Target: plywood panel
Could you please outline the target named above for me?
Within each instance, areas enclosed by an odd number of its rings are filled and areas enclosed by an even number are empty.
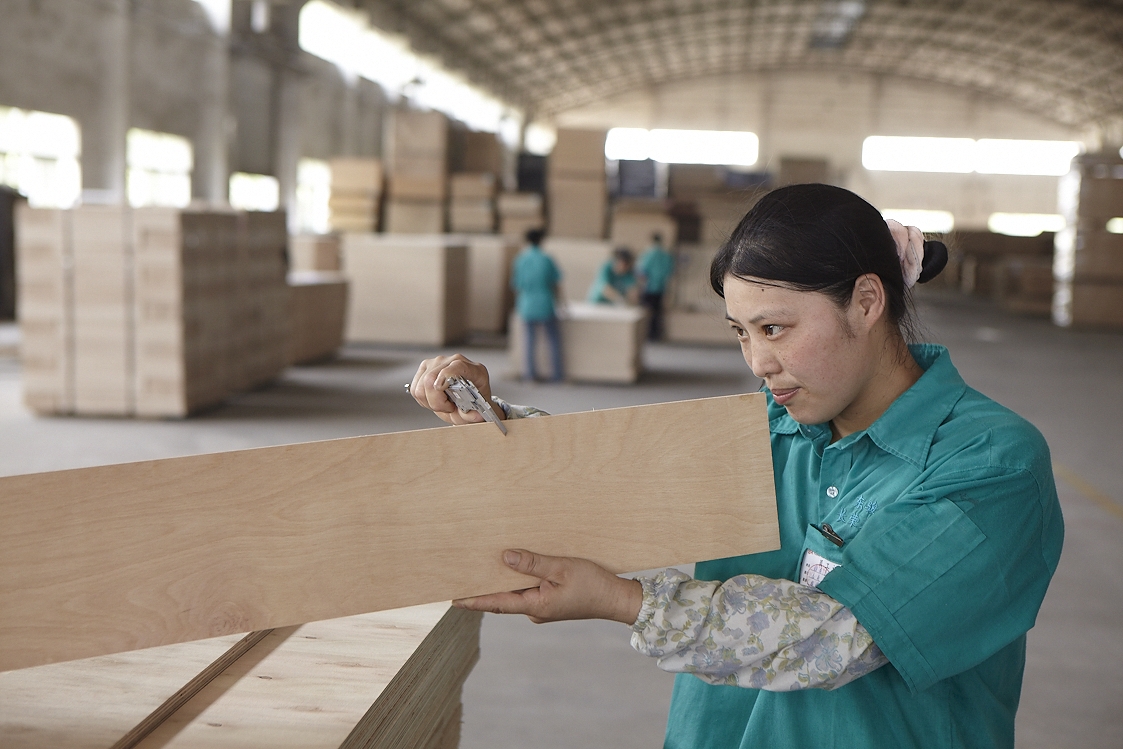
[[[512,262],[519,245],[514,240],[499,236],[475,236],[466,237],[469,248],[468,262],[469,266],[468,293],[468,325],[471,330],[498,333],[504,329],[508,312],[514,302],[509,283]]]
[[[617,572],[769,550],[778,546],[771,459],[764,395],[754,394],[512,421],[505,437],[489,423],[3,478],[0,487],[0,670],[319,620],[521,587],[529,581],[500,564],[501,550],[518,545],[546,553],[588,557]],[[683,506],[689,506],[691,526],[681,529]]]
[[[627,384],[636,382],[642,371],[642,349],[647,330],[647,311],[641,307],[623,307],[583,302],[569,302],[560,316],[564,376],[567,380],[579,382],[611,382]],[[510,321],[510,360],[513,370],[524,374],[525,326],[514,313]],[[540,334],[537,341],[536,366],[539,376],[553,372],[545,334]]]

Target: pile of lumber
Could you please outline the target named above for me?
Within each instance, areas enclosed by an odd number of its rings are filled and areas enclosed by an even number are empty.
[[[435,234],[444,231],[447,190],[449,126],[447,118],[438,111],[395,110],[390,120],[387,142],[389,171],[388,178],[388,200],[385,208],[384,225],[388,233],[408,233]]]
[[[335,158],[330,161],[331,179],[329,203],[330,225],[334,232],[369,232],[378,230],[378,218],[383,186],[383,171],[381,162],[376,158]]]
[[[287,364],[289,312],[285,274],[287,238],[284,213],[240,213],[220,211],[82,206],[69,211],[22,208],[17,219],[17,247],[21,261],[21,325],[28,365],[25,369],[25,403],[36,413],[163,417],[181,417],[224,400],[230,394],[260,385],[276,377]]]
[[[1123,157],[1113,152],[1080,155],[1073,161],[1073,171],[1061,179],[1061,208],[1069,226],[1056,237],[1055,269],[1057,281],[1053,309],[1054,322],[1063,326],[1100,327],[1123,331],[1123,234],[1108,232],[1108,222],[1123,217]]]
[[[605,232],[607,204],[607,194],[604,151],[606,132],[601,130],[558,129],[556,145],[549,157],[547,192],[549,203],[549,232],[553,237],[602,238]]]
[[[342,239],[343,269],[350,282],[350,289],[345,336],[348,342],[442,345],[462,340],[468,331],[468,238],[459,235],[349,234]]]
[[[497,181],[495,174],[487,172],[453,174],[450,180],[451,192],[450,217],[450,227],[452,232],[461,233],[491,233],[495,231],[495,198]]]
[[[338,235],[330,234],[299,234],[289,237],[289,269],[293,271],[339,271],[341,267],[340,254],[340,240]]]
[[[478,659],[480,615],[439,603],[256,632],[244,637],[236,635],[0,673],[0,744],[10,749],[27,749],[49,746],[55,749],[189,747],[335,748],[454,749],[459,743],[462,685]]]
[[[341,273],[329,271],[293,271],[288,274],[291,320],[288,362],[294,364],[310,363],[332,357],[342,344],[347,304],[348,282]]]
[[[543,214],[543,202],[541,194],[530,192],[500,193],[497,203],[500,224],[498,229],[502,235],[521,243],[525,240],[526,232],[532,229],[544,229],[545,225]]]

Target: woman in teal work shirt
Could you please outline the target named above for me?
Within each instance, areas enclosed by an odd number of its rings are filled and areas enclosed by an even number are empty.
[[[711,266],[711,284],[724,299],[748,365],[767,387],[782,546],[778,551],[700,563],[692,579],[672,569],[639,581],[620,579],[586,560],[546,557],[522,549],[505,552],[506,564],[544,580],[539,588],[457,602],[468,609],[527,614],[535,621],[598,617],[632,625],[632,645],[678,674],[666,734],[666,747],[1012,747],[1027,638],[1059,558],[1064,531],[1045,441],[1029,423],[965,385],[942,346],[906,344],[909,288],[943,268],[936,243],[925,243],[918,229],[884,221],[877,210],[852,192],[825,185],[798,185],[770,192],[747,214]],[[490,397],[486,370],[458,356],[424,361],[413,384],[416,398],[448,422],[478,421],[441,400],[446,377],[467,375]],[[498,401],[508,418],[533,414]]]

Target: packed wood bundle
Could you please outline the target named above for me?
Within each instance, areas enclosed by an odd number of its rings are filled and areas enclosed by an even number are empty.
[[[1060,204],[1068,225],[1056,238],[1054,266],[1057,282],[1053,307],[1053,319],[1059,325],[1123,329],[1123,235],[1107,231],[1109,222],[1122,220],[1123,214],[1123,157],[1114,152],[1081,154],[1074,159],[1072,171],[1061,180]]]
[[[450,231],[460,233],[492,233],[495,229],[495,196],[497,179],[492,172],[454,174],[451,178]]]
[[[513,304],[513,296],[510,286],[511,264],[520,244],[503,236],[475,234],[467,236],[469,277],[468,282],[468,328],[473,331],[499,333],[505,329],[508,315]]]
[[[296,364],[318,361],[333,356],[342,344],[347,305],[348,283],[342,273],[327,271],[293,271],[288,274],[291,319],[288,362]]]
[[[549,156],[550,175],[571,176],[605,176],[605,158],[604,151],[607,132],[603,130],[561,128],[556,131],[556,141],[553,149]]]
[[[675,251],[675,272],[671,280],[666,296],[665,339],[672,342],[729,345],[736,345],[736,339],[725,317],[726,312],[724,302],[711,288],[709,278],[709,266],[718,249],[714,246],[698,245],[680,245]]]
[[[493,133],[469,131],[463,131],[460,137],[460,152],[457,166],[458,170],[463,172],[490,173],[498,176],[503,170],[503,147],[497,136]]]
[[[455,749],[459,738],[462,685],[478,658],[480,615],[438,603],[258,632],[244,638],[236,635],[0,674],[0,743],[9,749],[50,746],[54,749],[131,749],[135,747],[240,747],[323,749]]]
[[[522,193],[501,193],[497,200],[497,210],[500,222],[499,229],[500,234],[520,242],[524,241],[526,232],[532,229],[545,229],[545,222],[543,216],[543,202],[541,194],[537,193],[524,192]]]
[[[62,414],[72,412],[74,405],[73,335],[73,316],[70,236],[70,212],[57,209],[36,209],[20,203],[16,208],[16,262],[21,342],[21,363],[24,404],[33,411],[42,414]]]
[[[132,287],[130,275],[132,248],[128,209],[118,206],[90,205],[73,208],[71,223],[72,237],[74,305],[74,407],[77,414],[126,416],[133,412],[134,404],[132,334]]]
[[[560,315],[564,373],[567,380],[578,382],[610,382],[628,384],[636,382],[643,370],[642,351],[647,329],[647,310],[641,307],[619,306],[570,301]],[[515,371],[525,375],[525,326],[519,322],[517,315],[512,315],[510,325],[510,364]],[[539,373],[552,372],[552,364],[545,335],[539,335],[536,356],[536,368]]]
[[[662,243],[665,248],[673,247],[677,239],[677,223],[664,209],[662,204],[657,202],[645,204],[637,201],[619,201],[613,211],[610,237],[613,246],[626,246],[638,255],[652,245],[654,233],[662,236]]]
[[[345,336],[347,341],[442,345],[460,340],[466,335],[468,319],[468,254],[466,237],[454,235],[417,235],[401,234],[361,235],[345,235],[342,241],[343,268],[350,282],[347,323]]]
[[[606,132],[598,130],[559,129],[555,146],[549,158],[547,193],[549,201],[549,233],[561,237],[602,238],[605,232],[607,204],[604,149]]]
[[[387,145],[389,170],[388,179],[389,202],[386,207],[385,230],[390,233],[438,233],[444,230],[444,217],[447,189],[449,128],[447,119],[443,114],[433,111],[424,112],[401,109],[394,112],[388,132]]]
[[[339,236],[334,234],[297,234],[289,237],[289,269],[293,271],[339,271],[341,267],[340,260],[340,243]]]
[[[288,235],[285,212],[247,212],[239,215],[238,257],[241,264],[238,275],[240,314],[234,325],[242,332],[236,345],[241,349],[231,354],[231,361],[237,362],[241,373],[235,389],[242,390],[257,387],[275,379],[288,364],[289,328],[289,296],[286,277]]]
[[[543,248],[556,262],[562,275],[561,283],[565,299],[572,302],[582,302],[586,300],[589,291],[601,268],[611,258],[612,244],[604,240],[580,239],[548,236],[543,244]]]
[[[445,206],[444,201],[392,199],[385,204],[385,231],[390,234],[439,234],[445,230]]]
[[[370,232],[378,230],[378,218],[383,189],[383,170],[381,161],[373,158],[335,158],[330,161],[331,175],[331,190],[329,200],[330,224],[334,231]]]

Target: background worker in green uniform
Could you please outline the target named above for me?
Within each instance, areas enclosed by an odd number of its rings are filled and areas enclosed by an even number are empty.
[[[526,233],[527,247],[514,259],[510,284],[516,295],[516,310],[524,325],[525,361],[524,376],[531,380],[537,379],[536,360],[537,331],[540,327],[547,336],[551,357],[553,381],[560,382],[563,378],[561,339],[557,308],[562,299],[560,287],[562,275],[555,262],[540,247],[545,232],[534,228]]]
[[[588,292],[587,298],[590,303],[633,305],[639,303],[639,292],[638,279],[635,273],[635,265],[633,253],[625,247],[617,247],[601,267]]]
[[[964,384],[943,346],[907,344],[909,288],[939,272],[947,258],[941,244],[925,242],[918,229],[884,221],[878,211],[852,192],[826,185],[796,185],[770,192],[749,211],[711,265],[711,284],[726,300],[728,318],[750,367],[767,387],[781,544],[776,551],[697,564],[694,580],[673,569],[639,581],[619,578],[587,560],[543,556],[517,549],[503,553],[506,565],[544,580],[540,587],[456,602],[467,609],[527,614],[535,621],[602,617],[629,624],[634,649],[658,659],[659,667],[677,673],[664,746],[675,749],[908,747],[1012,749],[1027,637],[1059,559],[1064,531],[1046,444],[1034,426]],[[434,384],[454,374],[469,377],[490,397],[486,369],[457,355],[422,362],[411,393],[447,422],[479,421],[441,400]],[[667,534],[690,533],[689,498],[684,496],[682,527],[667,527]],[[538,414],[500,402],[507,418]]]
[[[663,334],[663,299],[667,284],[672,275],[674,267],[674,259],[670,252],[663,246],[663,239],[661,233],[653,233],[651,245],[639,259],[638,270],[643,286],[642,302],[650,311],[648,339],[659,340]]]

